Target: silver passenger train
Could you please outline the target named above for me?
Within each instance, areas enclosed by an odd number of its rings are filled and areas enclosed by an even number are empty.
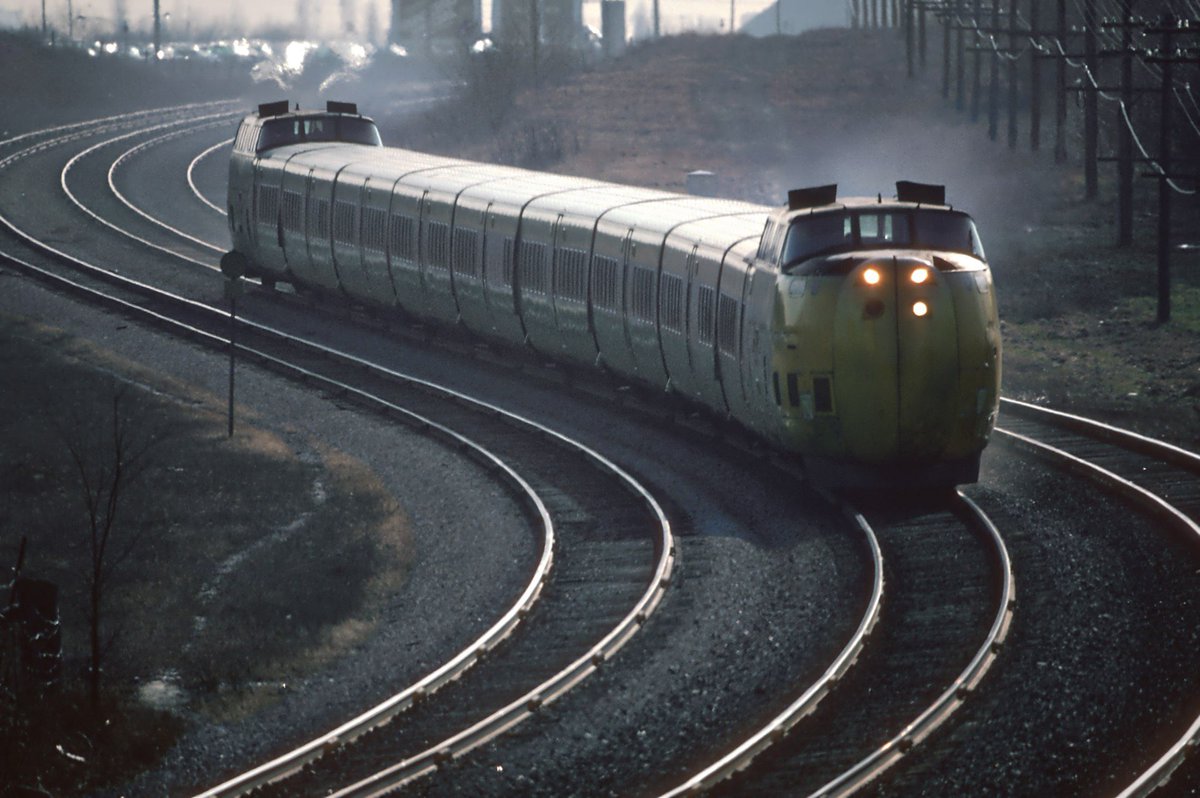
[[[946,206],[941,187],[898,183],[898,200],[837,200],[835,186],[790,192],[788,205],[777,209],[477,163],[383,147],[374,123],[347,103],[329,103],[324,111],[299,111],[282,102],[263,105],[240,123],[230,162],[228,204],[232,250],[267,287],[281,281],[450,325],[460,325],[480,337],[534,350],[581,366],[594,367],[692,400],[803,459],[814,482],[836,485],[951,484],[974,481],[999,405],[1000,341],[990,273],[972,219]]]

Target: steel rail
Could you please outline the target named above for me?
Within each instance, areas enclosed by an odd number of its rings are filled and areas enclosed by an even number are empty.
[[[1056,447],[1015,432],[998,427],[996,431],[1010,440],[1019,447],[1034,454],[1063,464],[1068,470],[1085,476],[1107,487],[1114,489],[1124,497],[1142,506],[1144,510],[1191,537],[1193,542],[1200,543],[1200,525],[1161,497],[1113,472]],[[1200,717],[1197,717],[1182,736],[1144,772],[1128,786],[1118,793],[1118,798],[1137,798],[1148,795],[1169,780],[1171,774],[1188,755],[1190,749],[1200,744]],[[1129,435],[1148,440],[1133,433]]]
[[[199,162],[224,146],[231,144],[234,139],[230,138],[221,141],[199,153],[190,161],[186,171],[187,181],[192,192],[199,200],[222,216],[228,216],[227,211],[209,200],[199,189],[194,180],[194,171]]]
[[[520,493],[542,525],[541,552],[532,576],[514,604],[486,631],[446,662],[413,684],[330,731],[284,754],[241,774],[201,794],[205,796],[241,795],[257,787],[290,775],[326,753],[339,742],[345,742],[385,723],[462,675],[513,632],[538,600],[552,568],[555,539],[553,522],[543,500],[533,487],[500,457],[472,440],[437,422],[355,387],[237,342],[238,351],[298,379],[330,388],[400,417],[409,425],[424,433],[442,437],[461,449],[465,449],[491,470],[499,472],[503,479]],[[161,325],[215,348],[228,349],[229,340],[160,313],[72,281],[7,253],[0,253],[1,260],[56,286],[104,303],[125,314]]]
[[[85,122],[41,130],[7,139],[11,142],[64,130],[74,131],[42,140],[29,145],[0,159],[0,170],[22,159],[53,148],[115,130],[128,129],[138,120],[121,121],[121,116],[103,118],[95,122],[93,127],[85,127],[92,122]],[[221,101],[204,105],[233,105],[233,101]],[[174,124],[183,124],[190,121],[190,117],[177,120]],[[181,114],[192,106],[180,106]],[[164,109],[163,116],[169,116]]]
[[[122,163],[140,151],[168,140],[224,123],[223,120],[199,125],[182,130],[174,130],[141,142],[122,153],[111,163],[107,176],[108,187],[118,200],[137,215],[175,235],[209,250],[219,253],[224,253],[226,249],[194,236],[169,224],[138,207],[117,188],[115,180],[116,171]],[[189,165],[188,179],[191,184],[191,174]]]
[[[869,755],[813,793],[810,798],[827,798],[850,795],[883,773],[924,740],[959,708],[976,688],[997,657],[1010,629],[1016,598],[1015,580],[1008,550],[998,530],[981,508],[961,491],[956,491],[958,500],[977,526],[990,538],[1001,575],[998,608],[985,640],[969,664],[936,700],[897,735]]]
[[[660,561],[649,589],[625,618],[597,644],[557,674],[486,718],[419,753],[333,794],[334,798],[384,795],[435,770],[443,763],[462,756],[493,739],[520,723],[573,688],[591,675],[630,639],[658,605],[669,583],[670,570],[676,555],[672,547]]]
[[[236,116],[239,112],[225,112],[191,119],[163,123],[125,133],[97,143],[78,153],[69,160],[60,173],[60,186],[70,201],[91,218],[121,235],[147,247],[214,271],[220,270],[217,265],[203,262],[139,236],[102,217],[82,202],[71,190],[68,184],[68,173],[85,157],[102,148],[132,137],[187,123]],[[220,250],[207,242],[203,242],[204,247],[218,251]],[[138,214],[147,215],[138,209]],[[183,234],[187,239],[192,237]]]
[[[697,794],[709,789],[734,773],[745,768],[762,752],[785,735],[793,726],[814,709],[852,665],[877,622],[882,604],[884,586],[883,555],[874,531],[861,513],[843,505],[843,511],[863,533],[873,558],[873,582],[871,598],[856,630],[839,654],[818,679],[785,709],[759,730],[755,732],[729,752],[670,790],[661,794],[660,798]]]
[[[241,317],[236,322],[262,333],[276,336],[319,353],[372,371],[378,375],[416,385],[532,428],[577,450],[616,476],[635,495],[645,502],[659,523],[658,558],[650,584],[631,612],[585,656],[587,667],[578,669],[578,661],[568,668],[571,674],[547,682],[555,682],[554,688],[530,703],[531,709],[554,699],[587,677],[626,643],[659,605],[668,586],[676,557],[673,533],[664,511],[652,494],[625,470],[584,444],[523,416],[428,381],[388,369],[361,358],[336,351],[319,343],[288,334]],[[86,262],[44,243],[17,227],[1,213],[0,222],[32,246],[106,280],[116,281],[130,290],[224,317],[224,312],[203,303],[177,296]],[[236,795],[287,774],[282,773],[266,778],[266,773],[258,773],[252,779],[245,773],[204,795]],[[510,719],[503,727],[494,730],[493,736],[523,720],[526,715]],[[325,745],[316,747],[323,753],[336,743],[326,734]],[[228,345],[228,339],[213,337],[223,345]],[[107,226],[121,232],[118,227],[106,222]],[[65,191],[65,168],[61,182]],[[302,768],[302,762],[287,772]],[[292,366],[297,372],[305,371]]]
[[[1001,398],[1002,406],[1029,417],[1040,416],[1053,424],[1163,461],[1200,475],[1200,455],[1170,443],[1089,418],[1017,400]]]
[[[70,130],[99,126],[120,121],[126,123],[133,124],[136,117],[170,113],[182,113],[191,109],[209,107],[237,102],[233,100],[219,100],[187,104],[179,106],[169,106],[153,109],[147,109],[88,120],[49,127],[16,135],[0,141],[0,146],[8,146],[34,137]]]
[[[1200,475],[1200,456],[1178,446],[1092,419],[1024,402],[1005,399],[1004,404],[1027,416],[1040,416],[1050,423],[1159,460]],[[1156,494],[1108,470],[1049,445],[998,427],[997,431],[1036,453],[1061,458],[1073,470],[1117,489],[1168,523],[1189,533],[1195,543],[1200,543],[1200,525]],[[1184,733],[1146,770],[1118,794],[1116,798],[1143,798],[1168,781],[1173,772],[1200,744],[1200,715]]]

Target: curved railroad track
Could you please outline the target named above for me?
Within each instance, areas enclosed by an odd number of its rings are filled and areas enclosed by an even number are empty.
[[[507,714],[497,715],[484,720],[482,727],[508,727],[533,707],[538,707],[555,697],[557,689],[555,682],[574,682],[586,675],[605,659],[621,643],[626,640],[632,626],[627,624],[623,631],[612,633],[608,648],[592,650],[573,664],[566,676],[559,675],[552,678],[515,702]],[[112,163],[105,170],[100,160],[88,158],[126,140],[126,132],[102,142],[94,143],[70,158],[62,171],[60,182],[73,202],[89,211],[89,217],[101,223],[101,214],[92,209],[92,205],[99,206],[94,197],[84,197],[85,193],[91,191],[92,181],[78,179],[90,172],[102,171],[112,177],[116,172]],[[159,313],[163,316],[185,312],[190,325],[198,329],[204,327],[212,322],[211,310],[195,302],[181,304],[177,299],[165,296],[146,285],[135,285],[131,287],[137,296],[134,302],[145,305],[149,304],[160,308]],[[327,735],[302,747],[303,751],[287,761],[270,763],[264,770],[260,770],[228,787],[229,791],[237,791],[256,780],[273,778],[306,760],[314,753],[332,750],[333,736],[350,736],[345,731],[333,735]],[[278,346],[261,337],[276,338],[272,331],[263,329],[261,325],[243,322],[239,327],[239,350],[244,351],[252,348],[266,354],[265,350]],[[669,565],[665,568],[660,565],[656,570],[656,579],[652,586],[656,592],[649,601],[643,601],[630,616],[635,624],[644,622],[654,604],[658,601],[666,582]],[[123,219],[118,223],[104,217],[102,224],[110,232],[116,232],[115,228],[121,228],[121,237],[136,244],[141,243],[138,239],[129,237],[127,228],[137,224],[136,220]],[[132,262],[122,267],[121,272],[137,270],[153,278],[157,264],[141,264]],[[444,745],[433,745],[426,752],[428,761],[440,761],[445,758]],[[59,262],[69,259],[69,255],[56,247],[49,249],[43,248],[43,252]],[[597,491],[592,506],[606,509],[610,502],[605,499],[603,493]],[[659,547],[661,551],[660,560],[664,559],[669,563],[670,546],[665,543]],[[586,481],[573,474],[565,480],[572,484],[579,483],[586,494],[587,488],[581,485]],[[553,574],[564,573],[564,556],[559,556]],[[405,729],[409,735],[419,737],[418,733],[412,730],[418,728],[406,718]],[[604,521],[597,526],[610,530],[619,529],[619,524]],[[473,710],[477,701],[478,695],[474,699],[467,693],[468,697],[461,700]],[[467,736],[479,740],[485,739],[475,730],[469,730]],[[582,561],[587,559],[586,547],[580,545],[581,552],[578,558]],[[162,142],[174,137],[169,134],[155,133]],[[113,278],[103,274],[93,274],[94,280],[97,276],[110,283]],[[29,236],[25,242],[30,245],[37,245],[36,236]],[[582,604],[596,603],[593,597],[584,596]],[[329,357],[331,353],[322,349],[317,356],[324,358]],[[350,724],[356,732],[362,725],[355,721]],[[487,691],[490,698],[496,692],[490,684]],[[160,253],[169,248],[159,245],[154,248]],[[133,148],[126,148],[124,152],[137,151],[139,145],[135,144]],[[149,220],[140,214],[132,214],[145,222]],[[164,304],[172,306],[170,312],[161,309]],[[419,755],[409,758],[418,763],[421,759]],[[364,362],[356,362],[357,368],[366,367]],[[546,636],[555,637],[554,631],[546,631]],[[484,681],[472,673],[472,680]],[[579,635],[579,628],[574,628],[571,633]],[[354,379],[355,386],[361,383],[361,379]],[[310,372],[316,372],[317,368],[307,367]],[[444,706],[439,696],[438,707]],[[433,732],[431,737],[437,737],[440,732]],[[586,522],[578,525],[584,527],[590,526]],[[547,595],[553,593],[553,589],[545,591]],[[577,618],[572,625],[579,627]],[[434,404],[445,404],[441,401],[435,400]],[[544,600],[537,611],[546,605]],[[192,278],[187,276],[183,278],[186,282]],[[189,262],[195,263],[195,259],[188,258]],[[294,352],[287,359],[294,359]],[[294,340],[290,346],[297,346]],[[537,628],[544,628],[540,622]],[[434,706],[431,701],[427,706]]]
[[[378,727],[462,674],[513,633],[520,620],[535,612],[536,624],[526,623],[516,640],[508,640],[508,656],[524,666],[511,669],[507,691],[533,690],[523,699],[526,706],[550,702],[616,653],[653,611],[668,584],[675,550],[668,520],[650,493],[616,465],[576,441],[513,414],[428,383],[348,357],[279,330],[241,320],[238,353],[392,413],[405,422],[439,436],[519,488],[544,530],[541,558],[528,587],[487,632],[442,667],[357,718],[275,760],[228,782],[208,794],[233,794],[294,771],[329,750]],[[215,309],[115,275],[39,242],[5,217],[1,220],[16,234],[54,260],[85,271],[92,279],[92,286],[9,256],[8,264],[104,302],[210,344],[224,345],[221,334],[229,322]],[[118,227],[76,201],[68,186],[67,173],[86,156],[131,134],[90,146],[71,158],[63,171],[62,188],[76,204],[112,230]],[[497,701],[497,674],[489,674],[485,701]],[[496,448],[518,462],[526,477],[492,452]],[[479,713],[481,696],[474,695],[461,714]],[[519,722],[521,713],[508,713],[500,726]],[[557,528],[558,566],[550,569]],[[450,713],[448,723],[454,727],[462,718]]]
[[[1175,534],[1193,562],[1200,562],[1200,456],[1171,444],[1156,440],[1098,421],[1020,401],[1005,399],[1002,405],[1003,420],[998,432],[1011,444],[1083,476],[1156,518],[1165,532]],[[1200,743],[1200,702],[1194,698],[1180,706],[1162,733],[1169,745],[1117,793],[1123,798],[1148,795],[1169,782],[1174,773]],[[1200,788],[1194,759],[1175,784],[1176,790],[1190,782],[1191,788]]]
[[[861,524],[870,522],[887,554],[886,581],[889,587],[878,630],[873,634],[854,669],[842,676],[829,699],[814,709],[797,706],[791,731],[751,766],[713,790],[716,795],[768,794],[845,795],[877,776],[920,743],[971,694],[992,664],[1007,634],[1015,601],[1015,582],[1004,540],[980,508],[960,493],[950,498],[926,495],[907,502],[893,499],[858,516]],[[710,769],[667,793],[673,797],[705,786],[723,773]],[[783,736],[785,718],[756,732],[759,737]],[[750,763],[731,758],[723,767],[728,774]]]
[[[1025,654],[1028,640],[1042,634],[1047,596],[1062,587],[1051,583],[1053,570],[1036,560],[1037,530],[1022,529],[1014,546],[1015,571],[1022,580],[1022,607],[1011,627],[1019,632],[1002,647],[1012,609],[1012,566],[1002,565],[1007,555],[987,554],[974,543],[998,535],[968,532],[948,503],[913,503],[871,507],[864,514],[878,525],[881,545],[887,553],[887,594],[882,601],[858,599],[858,605],[882,605],[882,621],[868,638],[827,640],[819,668],[810,661],[792,699],[761,702],[750,735],[744,724],[725,722],[727,741],[712,745],[700,768],[670,745],[664,746],[664,765],[657,770],[648,762],[642,772],[664,775],[652,791],[636,774],[623,785],[638,785],[634,792],[674,794],[709,789],[729,794],[760,787],[819,794],[847,794],[852,791],[907,795],[941,784],[949,791],[966,790],[1016,769],[1013,788],[1048,789],[1036,764],[1023,774],[1009,762],[979,768],[978,755],[1004,760],[995,739],[976,755],[964,739],[992,734],[979,706],[1000,705],[1023,677],[1036,678],[1037,657]],[[1180,471],[1193,455],[1181,451],[1169,455],[1149,441],[1134,445],[1116,432],[1100,432],[1087,420],[1068,421],[1059,415],[1047,426],[1041,410],[1006,401],[998,438],[1017,441],[1022,450],[1068,462],[1039,443],[1049,441],[1073,453],[1072,468],[1093,475],[1098,462],[1159,495],[1158,501],[1143,495],[1137,501],[1184,530],[1178,553],[1196,558],[1183,516],[1194,513],[1200,485]],[[137,183],[131,171],[141,156],[169,142],[186,140],[190,131],[163,129],[132,135],[115,118],[96,126],[96,132],[113,132],[107,144],[98,143],[64,170],[61,183],[95,214],[143,240],[127,239],[130,253],[149,245],[172,249],[187,237],[195,237],[195,253],[179,253],[210,268],[215,264],[216,250],[205,246],[203,234],[188,231],[159,206],[150,212],[133,199],[124,182]],[[365,769],[404,782],[405,774],[435,765],[440,775],[419,789],[432,794],[450,794],[463,785],[479,785],[482,791],[509,792],[535,766],[514,764],[545,750],[545,744],[529,741],[562,717],[548,720],[538,695],[526,691],[509,704],[517,714],[533,714],[526,737],[517,729],[512,745],[492,743],[468,755],[443,746],[447,731],[396,730],[412,753],[393,770],[368,763]],[[1174,712],[1164,712],[1157,727],[1167,743],[1153,742],[1094,780],[1101,791],[1123,796],[1147,794],[1163,782],[1194,745],[1200,730],[1200,709],[1183,700]],[[194,145],[179,171],[191,205],[203,209],[219,227],[220,207],[198,187],[197,171],[212,168],[212,157],[224,144],[223,138]],[[993,488],[986,483],[970,493],[1002,518],[1005,530],[1022,528],[1007,508],[1028,486]],[[654,625],[688,617],[685,609],[668,600],[659,616],[645,624],[659,637],[667,631]],[[1108,449],[1061,432],[1063,423],[1124,443]],[[215,297],[212,276],[191,277],[172,271],[171,279],[193,284],[198,296]],[[248,297],[246,303],[267,318],[288,315],[267,298]],[[1196,777],[1193,757],[1167,789],[1179,794]],[[578,713],[593,685],[563,699],[564,712]],[[162,278],[162,264],[129,264],[150,282]],[[367,779],[344,794],[372,794],[388,785]],[[720,785],[719,780],[743,767],[763,748],[780,740],[745,772]],[[47,141],[83,135],[81,126],[71,126],[46,137]],[[869,612],[857,612],[849,629],[870,630]],[[1012,713],[1027,712],[1025,723],[1036,723],[1037,708],[1024,709],[1016,700]],[[464,679],[462,705],[470,707],[477,703]],[[639,639],[632,644],[637,651],[654,650],[651,640]],[[959,771],[975,763],[978,781],[973,782]],[[29,156],[22,150],[0,162],[6,166]],[[311,789],[311,781],[282,789],[302,793]],[[1140,461],[1118,450],[1142,448]],[[980,687],[979,678],[994,663],[993,676]],[[487,771],[505,761],[503,779]],[[829,696],[813,710],[809,701],[828,692]],[[961,578],[963,592],[954,594],[954,573]],[[608,387],[598,389],[610,399],[621,396]],[[681,575],[686,579],[689,556],[684,552]],[[1153,530],[1139,541],[1153,548]],[[718,755],[733,745],[739,757]],[[484,726],[501,726],[508,722],[497,717]],[[321,750],[336,750],[336,744],[328,739]],[[123,195],[125,205],[115,206],[112,198]],[[330,785],[350,782],[341,774]],[[458,344],[458,350],[473,351],[470,344]],[[1036,633],[1020,633],[1027,623]],[[1018,473],[1025,465],[1005,466]],[[942,587],[924,592],[930,582]],[[150,114],[133,123],[145,125]],[[944,610],[929,609],[939,601]]]

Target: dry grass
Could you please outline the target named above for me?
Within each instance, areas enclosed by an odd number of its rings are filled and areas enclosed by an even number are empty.
[[[108,746],[133,746],[142,751],[162,751],[180,725],[132,702],[138,690],[157,680],[179,690],[178,697],[188,709],[223,719],[235,718],[273,698],[278,684],[309,673],[351,649],[372,632],[380,604],[404,579],[411,557],[409,531],[404,513],[367,467],[345,454],[291,432],[285,438],[243,408],[235,437],[227,440],[223,400],[43,325],[0,317],[0,367],[5,373],[0,399],[0,564],[14,562],[20,534],[29,538],[25,573],[59,584],[66,672],[63,698],[82,727],[95,723],[91,713],[80,711],[76,691],[85,665],[87,545],[78,482],[66,454],[66,439],[110,420],[112,395],[119,385],[135,386],[124,401],[142,427],[170,441],[152,450],[152,467],[121,500],[117,542],[139,540],[111,583],[105,627],[113,642],[105,668],[105,726],[88,736],[119,772],[123,753]],[[68,759],[25,756],[18,764],[39,770],[66,794],[114,776],[112,771],[74,766]],[[125,766],[157,756],[152,753],[125,760]],[[91,454],[105,453],[101,438]]]

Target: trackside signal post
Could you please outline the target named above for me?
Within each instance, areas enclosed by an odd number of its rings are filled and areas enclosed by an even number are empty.
[[[225,293],[228,298],[230,307],[228,405],[228,437],[232,438],[234,430],[235,363],[236,345],[236,300],[243,290],[242,278],[246,271],[246,257],[239,252],[231,251],[222,256],[220,264],[221,269],[226,278]]]

